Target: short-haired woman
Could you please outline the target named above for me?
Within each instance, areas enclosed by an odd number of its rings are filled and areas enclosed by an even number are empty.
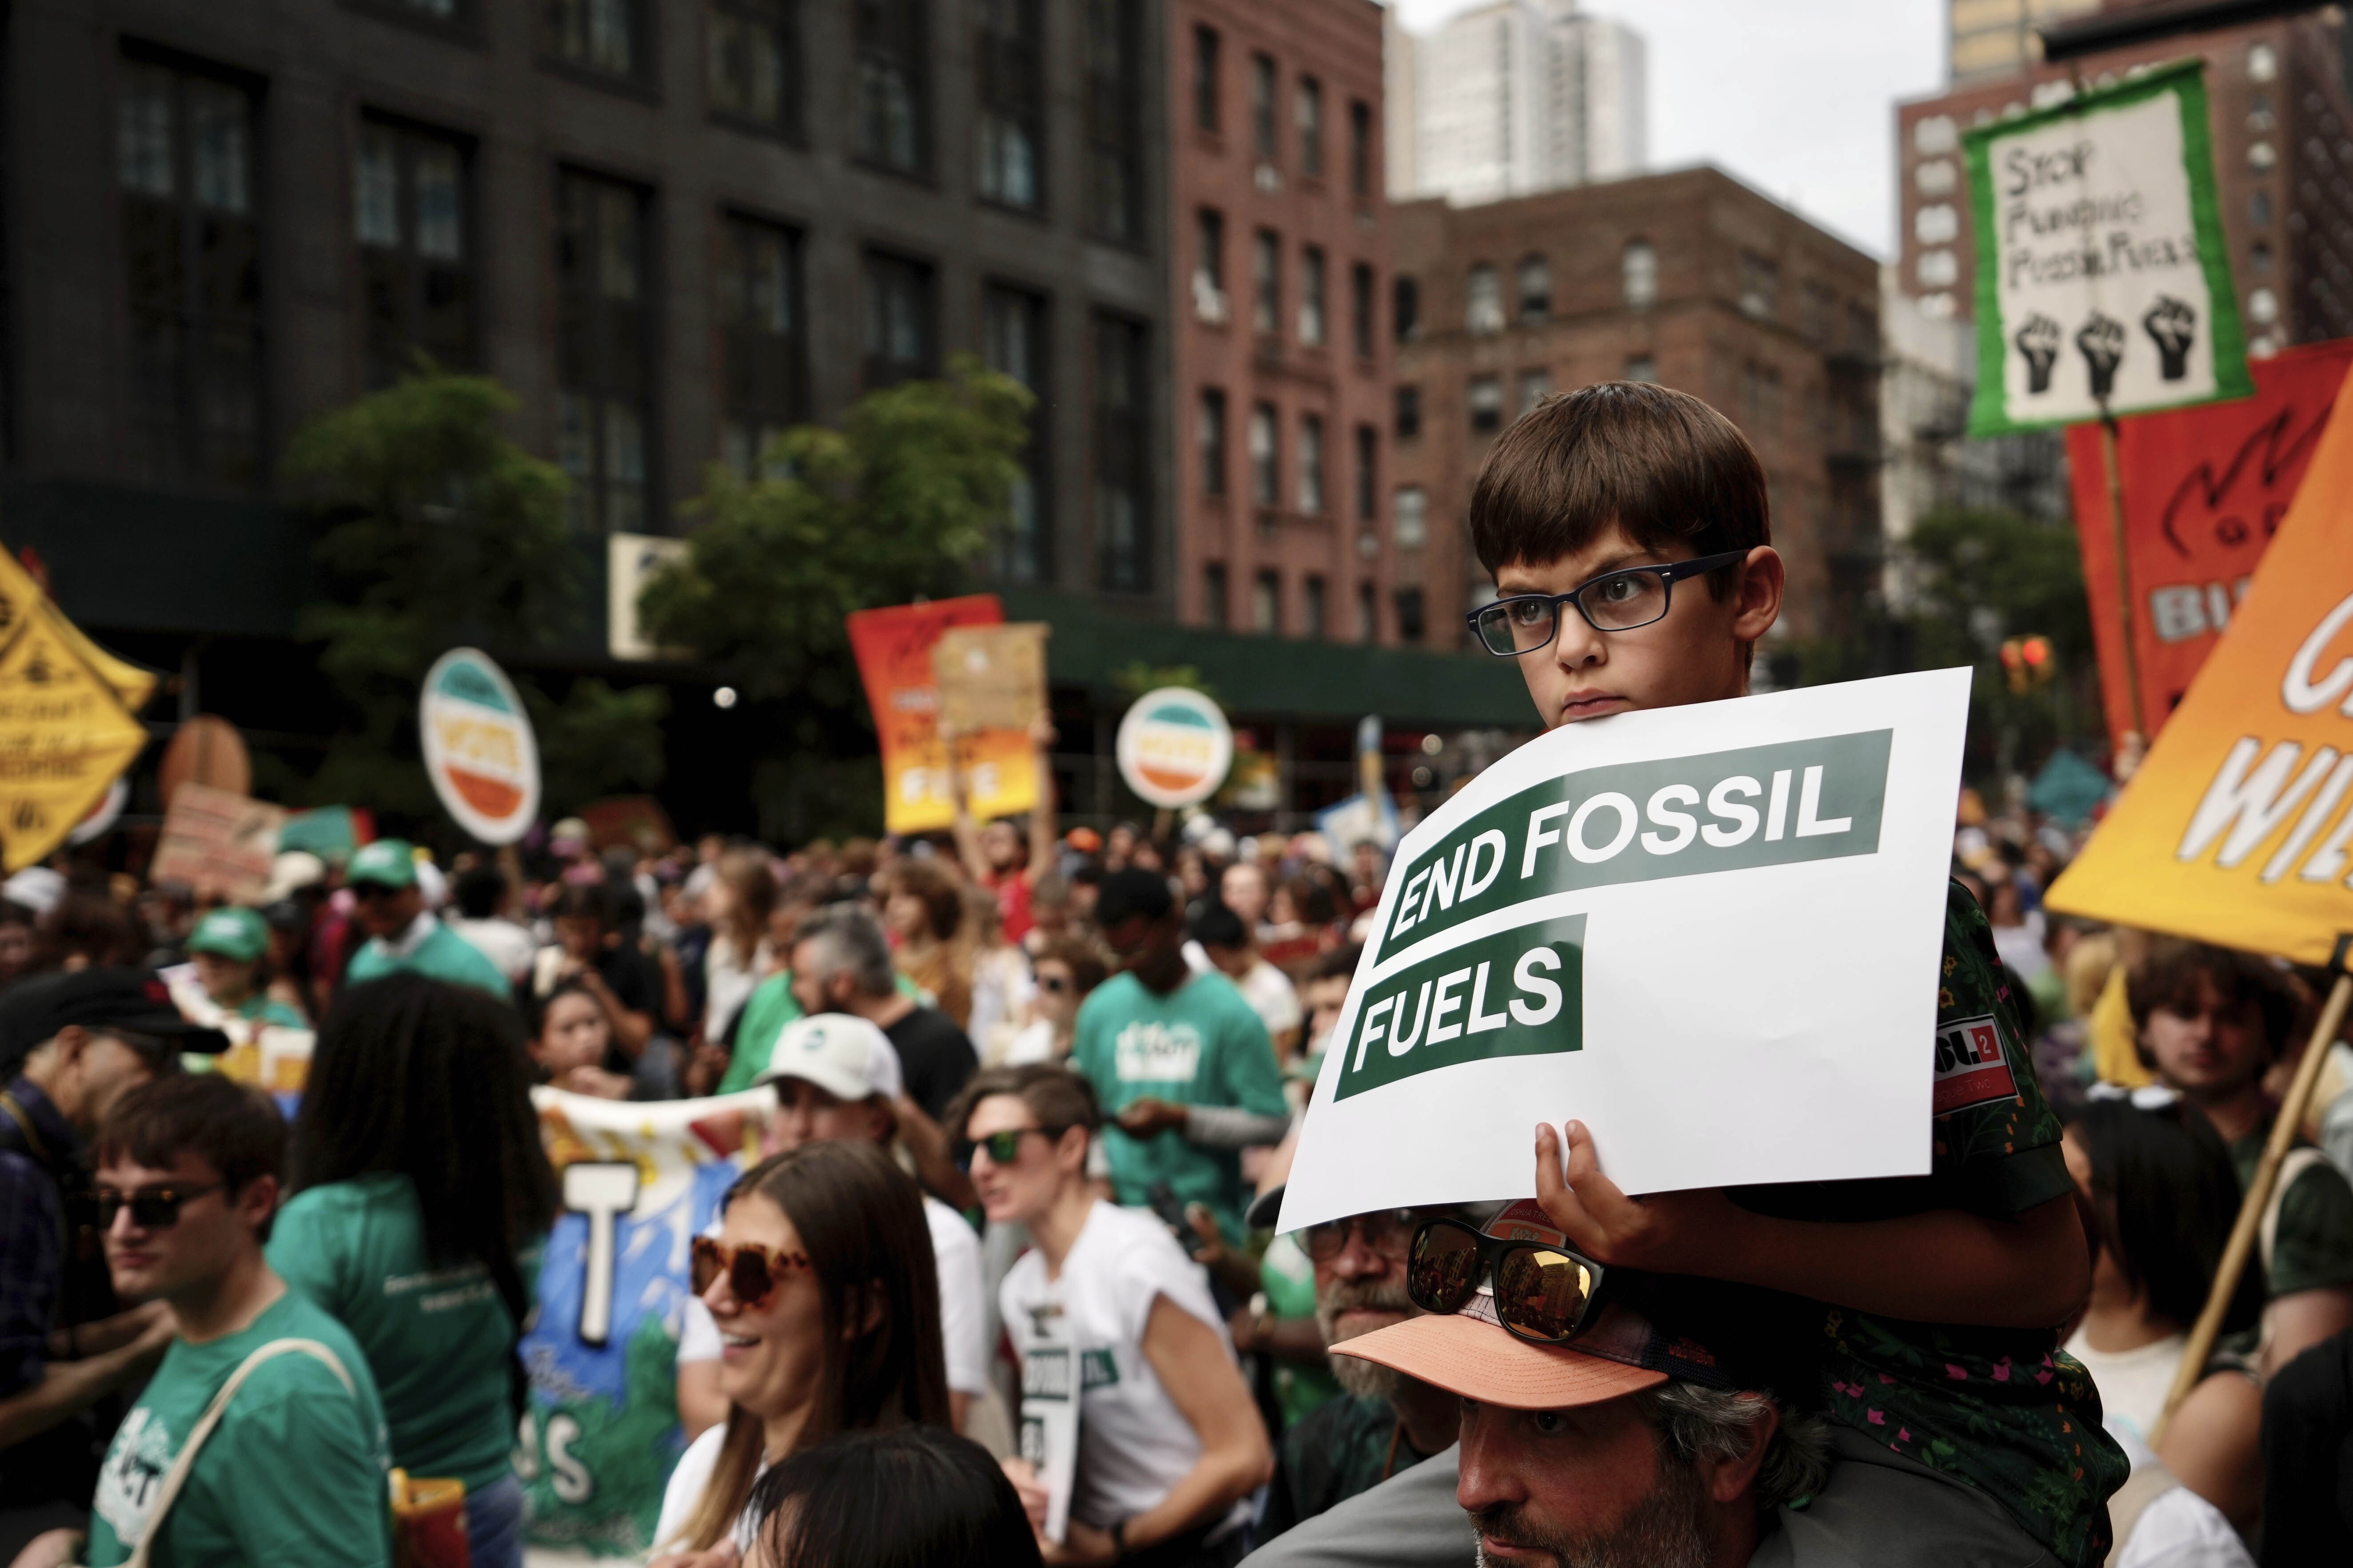
[[[656,1568],[697,1568],[715,1548],[749,1549],[758,1517],[747,1508],[759,1476],[789,1455],[837,1433],[919,1425],[948,1426],[949,1409],[933,1251],[917,1187],[878,1147],[860,1142],[811,1142],[752,1168],[729,1190],[719,1237],[694,1240],[694,1278],[723,1336],[720,1387],[732,1403],[727,1419],[690,1444],[668,1482],[655,1533]]]
[[[946,1124],[973,1146],[971,1175],[991,1222],[1026,1225],[1035,1247],[1014,1265],[999,1289],[1003,1321],[1025,1356],[1058,1351],[1091,1371],[1082,1383],[1076,1478],[1064,1541],[1042,1539],[1048,1495],[1026,1460],[1006,1460],[1050,1563],[1107,1563],[1131,1557],[1164,1568],[1219,1568],[1239,1561],[1248,1542],[1248,1496],[1270,1477],[1272,1458],[1266,1435],[1202,1273],[1157,1218],[1099,1201],[1085,1176],[1089,1139],[1102,1117],[1087,1081],[1058,1065],[985,1068],[960,1093]]]

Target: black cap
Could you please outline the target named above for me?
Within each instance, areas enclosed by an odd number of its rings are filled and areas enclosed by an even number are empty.
[[[11,1077],[32,1050],[69,1026],[110,1029],[165,1039],[184,1053],[217,1054],[228,1048],[228,1040],[219,1030],[189,1023],[178,1011],[164,983],[153,969],[113,967],[29,978],[10,988],[0,999],[0,1062]]]

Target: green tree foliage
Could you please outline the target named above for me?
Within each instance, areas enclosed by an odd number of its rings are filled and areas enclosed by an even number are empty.
[[[441,815],[419,760],[416,719],[418,685],[433,660],[453,645],[478,644],[503,660],[530,709],[543,759],[543,801],[557,812],[617,788],[650,786],[660,780],[667,695],[659,687],[619,691],[599,679],[575,679],[559,697],[518,666],[578,626],[585,552],[564,521],[565,476],[509,441],[500,427],[515,399],[494,381],[420,365],[417,373],[308,425],[291,443],[283,469],[309,498],[322,524],[318,550],[333,597],[304,609],[298,635],[322,645],[320,665],[349,706],[354,726],[334,739],[322,764],[304,778],[279,780],[301,804],[363,804],[392,816],[428,821]]]
[[[800,425],[777,437],[763,455],[763,476],[747,480],[715,464],[690,513],[699,521],[686,556],[649,583],[640,602],[641,619],[655,642],[686,648],[756,701],[793,696],[797,704],[840,710],[855,705],[857,689],[843,617],[853,611],[958,593],[969,584],[971,565],[1008,521],[1032,398],[1018,383],[960,355],[944,380],[911,382],[870,394],[851,408],[840,430]]]

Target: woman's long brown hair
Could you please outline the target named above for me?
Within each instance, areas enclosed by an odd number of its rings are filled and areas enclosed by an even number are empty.
[[[941,1336],[936,1267],[919,1189],[877,1146],[866,1142],[813,1142],[753,1167],[728,1191],[727,1205],[754,1193],[776,1204],[795,1226],[822,1293],[824,1343],[839,1351],[825,1358],[816,1409],[797,1440],[804,1447],[839,1432],[918,1424],[949,1426],[949,1401]],[[763,1451],[763,1421],[740,1405],[731,1405],[717,1466],[685,1529],[689,1549],[705,1552],[728,1536],[750,1497]],[[871,1304],[878,1321],[872,1330],[853,1333]]]

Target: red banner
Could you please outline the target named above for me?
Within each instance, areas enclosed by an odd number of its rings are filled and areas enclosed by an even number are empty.
[[[2173,711],[2229,619],[2300,483],[2353,356],[2353,338],[2298,348],[2251,364],[2256,393],[2251,399],[2124,419],[2117,427],[2128,567],[2134,592],[2133,629],[2146,726],[2152,735]],[[2134,726],[2117,606],[2116,556],[2100,426],[2084,423],[2067,430],[2073,499],[2108,729],[2115,742]]]
[[[885,779],[885,827],[892,834],[914,834],[947,828],[953,820],[945,747],[938,726],[940,698],[932,651],[951,626],[1002,624],[1002,607],[994,595],[980,595],[852,613],[846,625],[876,725]],[[1035,770],[1027,731],[985,730],[958,742],[975,816],[983,821],[1029,811],[1035,801]]]

